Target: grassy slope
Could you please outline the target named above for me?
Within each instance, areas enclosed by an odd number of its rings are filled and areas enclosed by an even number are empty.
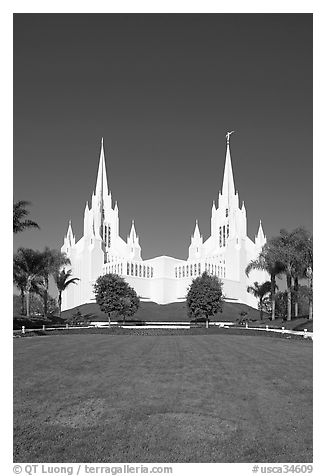
[[[254,462],[310,462],[312,457],[312,343],[269,338],[227,335],[169,336],[140,336],[80,335],[18,339],[14,341],[14,424],[15,462]]]
[[[133,318],[138,320],[151,321],[188,321],[186,306],[186,303],[173,303],[165,305],[161,305],[151,302],[141,302],[140,308]],[[216,319],[222,321],[234,321],[239,318],[239,313],[243,310],[247,311],[250,318],[259,319],[260,315],[259,311],[244,304],[233,303],[225,302],[223,305],[223,312],[217,314]],[[92,318],[100,320],[107,320],[107,316],[103,313],[101,311],[98,305],[94,303],[90,303],[78,306],[78,309],[84,314],[88,314],[92,316]],[[77,308],[73,308],[62,313],[62,317],[66,318],[75,312]]]

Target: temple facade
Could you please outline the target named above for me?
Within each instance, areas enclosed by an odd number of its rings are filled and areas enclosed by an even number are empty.
[[[133,221],[126,241],[119,236],[119,214],[117,202],[113,205],[112,196],[108,188],[103,138],[102,138],[96,186],[90,205],[86,203],[84,214],[84,226],[83,235],[77,242],[70,221],[61,251],[70,258],[73,276],[80,279],[77,285],[70,285],[63,294],[62,309],[66,310],[82,304],[95,301],[93,286],[97,278],[102,274],[113,273],[122,276],[136,291],[142,301],[152,301],[159,304],[166,304],[186,300],[187,290],[193,279],[199,276],[205,271],[220,278],[223,283],[223,292],[227,300],[246,304],[257,308],[257,300],[247,292],[247,287],[256,281],[263,282],[270,278],[267,273],[260,271],[253,271],[248,278],[244,272],[249,261],[257,257],[266,241],[261,222],[253,242],[247,235],[247,216],[244,201],[240,207],[238,193],[235,188],[232,167],[230,147],[230,132],[226,136],[226,153],[222,188],[218,196],[217,203],[213,202],[211,213],[211,235],[204,241],[197,222],[191,237],[187,261],[167,256],[160,256],[146,260],[142,260],[140,241]]]

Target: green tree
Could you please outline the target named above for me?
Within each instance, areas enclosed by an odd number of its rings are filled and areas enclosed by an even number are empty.
[[[247,291],[252,294],[259,300],[260,317],[261,321],[263,319],[264,303],[264,299],[271,291],[271,284],[270,280],[260,284],[258,282],[254,282],[253,286],[248,286]]]
[[[313,239],[311,234],[304,227],[299,227],[291,232],[294,247],[296,251],[296,260],[293,269],[293,291],[295,304],[294,307],[294,314],[296,318],[298,316],[300,295],[299,290],[299,281],[308,277],[307,272],[309,268],[312,273],[313,261]],[[312,280],[308,282],[311,289],[310,304],[312,313]]]
[[[34,286],[42,285],[44,281],[42,274],[43,268],[43,257],[41,252],[30,249],[24,248],[19,248],[14,256],[14,281],[20,288],[25,298],[26,306],[26,316],[30,317],[30,307],[29,302],[30,298],[30,294]]]
[[[65,254],[55,249],[51,249],[47,246],[42,253],[43,265],[42,275],[44,279],[43,296],[43,300],[44,310],[43,308],[44,317],[47,317],[48,309],[48,299],[49,279],[51,275],[53,276],[58,274],[61,267],[66,265],[70,265],[70,261]]]
[[[188,291],[186,301],[188,312],[188,316],[197,318],[204,316],[206,321],[206,326],[208,326],[209,318],[218,312],[222,312],[223,304],[222,283],[219,278],[215,276],[210,276],[206,271],[201,276],[194,279]]]
[[[140,302],[140,300],[136,292],[133,288],[129,287],[126,292],[126,295],[120,299],[120,307],[118,311],[116,312],[123,317],[123,322],[125,325],[126,317],[131,317],[136,313],[139,308]]]
[[[271,289],[270,293],[271,305],[271,319],[274,320],[275,318],[275,295],[277,288],[276,282],[276,278],[280,276],[284,272],[285,268],[283,264],[278,259],[277,247],[273,246],[269,243],[266,243],[263,247],[261,252],[256,260],[252,260],[247,266],[245,272],[248,277],[252,270],[259,270],[266,271],[270,275]]]
[[[54,279],[56,286],[58,290],[58,301],[59,313],[59,317],[61,317],[62,295],[63,291],[70,285],[73,284],[77,284],[77,281],[79,281],[79,278],[74,278],[70,275],[72,275],[72,271],[70,270],[66,271],[64,268],[61,270],[56,270],[53,274]]]
[[[13,206],[13,232],[16,233],[21,232],[26,229],[31,228],[35,228],[40,229],[39,225],[35,222],[26,218],[30,212],[25,208],[31,204],[30,202],[21,200],[22,201],[15,202]]]
[[[271,239],[270,242],[276,251],[279,260],[284,266],[286,276],[287,288],[287,320],[290,321],[292,314],[292,297],[294,297],[294,302],[297,302],[299,279],[302,279],[310,265],[312,266],[312,236],[303,227],[299,227],[292,231],[292,232],[282,229],[279,236]],[[295,313],[297,316],[298,306],[295,304]]]
[[[131,288],[127,282],[121,277],[115,274],[107,274],[99,277],[94,284],[94,290],[97,304],[99,305],[101,310],[108,316],[109,326],[111,326],[111,314],[114,313],[118,314],[122,312],[123,309],[127,309],[126,301],[123,300],[131,297],[130,290]]]

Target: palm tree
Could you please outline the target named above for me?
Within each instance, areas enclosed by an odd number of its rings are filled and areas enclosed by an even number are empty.
[[[278,260],[277,255],[277,250],[268,243],[263,246],[263,248],[257,259],[250,261],[245,270],[246,275],[248,276],[252,270],[259,270],[266,271],[270,275],[271,289],[271,319],[275,321],[275,296],[277,287],[276,282],[276,278],[280,276],[284,271],[284,267],[282,263]]]
[[[43,269],[43,260],[42,253],[31,249],[19,248],[14,256],[14,283],[20,288],[22,299],[26,298],[26,316],[29,317],[30,313],[30,308],[29,303],[30,293],[35,285],[43,283],[42,271]]]
[[[295,273],[295,267],[297,263],[297,252],[292,234],[292,233],[284,229],[280,229],[280,235],[270,240],[270,243],[276,251],[279,261],[283,264],[284,268],[284,272],[286,275],[287,290],[286,288],[287,296],[287,320],[290,321],[291,319],[292,296],[293,282],[293,277]]]
[[[77,281],[79,281],[79,278],[71,278],[72,271],[71,270],[65,271],[67,270],[63,269],[60,271],[55,272],[53,276],[58,290],[58,296],[59,316],[61,317],[62,294],[63,291],[71,284],[77,284]]]
[[[292,231],[292,232],[282,229],[279,236],[269,241],[275,249],[279,260],[284,266],[287,283],[287,321],[291,320],[292,294],[294,294],[295,304],[297,301],[297,294],[299,279],[303,278],[307,269],[312,263],[312,238],[308,231],[301,227],[299,227]],[[299,306],[295,305],[295,313],[297,314]]]
[[[35,222],[31,220],[25,218],[30,212],[25,208],[31,204],[30,202],[21,200],[13,204],[13,233],[17,233],[29,228],[35,228],[40,229],[39,225]]]
[[[66,265],[70,265],[70,261],[65,254],[57,250],[46,247],[42,253],[43,259],[43,268],[42,275],[44,279],[43,297],[44,307],[44,317],[47,317],[47,310],[49,281],[50,275],[56,275],[59,271],[61,267]]]
[[[294,288],[293,288],[295,300],[295,305],[294,312],[296,318],[298,315],[298,306],[299,284],[299,280],[307,278],[307,270],[310,268],[312,272],[313,260],[313,241],[312,236],[304,227],[299,227],[292,231],[291,235],[293,240],[293,245],[296,251],[296,261],[293,267]],[[312,308],[312,292],[310,292],[309,297],[309,307]],[[311,289],[312,280],[309,279],[309,286]]]
[[[256,281],[253,286],[248,286],[246,290],[255,296],[255,298],[259,299],[260,317],[261,321],[263,318],[263,308],[264,298],[267,294],[271,292],[271,282],[269,281],[263,282],[265,283],[260,284]]]

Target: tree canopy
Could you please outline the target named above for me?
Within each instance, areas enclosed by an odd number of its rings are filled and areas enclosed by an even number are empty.
[[[121,277],[115,274],[107,274],[99,277],[94,285],[94,290],[97,304],[99,305],[101,310],[107,315],[110,323],[111,314],[114,313],[123,316],[124,320],[128,316],[132,316],[137,310],[139,306],[139,298],[133,288]]]
[[[222,311],[223,307],[223,302],[222,283],[219,278],[215,276],[210,276],[206,271],[201,276],[194,279],[189,289],[186,300],[188,312],[188,316],[194,318],[205,317],[207,320],[215,314]]]
[[[13,232],[16,233],[21,232],[29,228],[35,228],[40,229],[39,225],[35,222],[26,218],[30,212],[25,208],[31,205],[31,202],[20,200],[22,201],[15,202],[13,206]]]

